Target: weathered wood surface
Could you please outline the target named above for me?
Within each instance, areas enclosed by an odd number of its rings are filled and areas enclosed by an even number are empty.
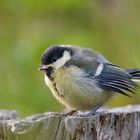
[[[21,120],[15,117],[17,115],[15,111],[0,111],[0,140],[140,140],[140,106],[127,106],[127,107],[111,109],[102,111],[97,115],[85,117],[71,116],[65,116],[65,117],[60,114],[52,113],[48,113],[33,115]]]

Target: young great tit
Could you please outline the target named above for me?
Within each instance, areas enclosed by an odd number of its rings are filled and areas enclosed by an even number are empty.
[[[139,88],[138,83],[137,85],[135,81],[140,82],[140,69],[123,69],[111,63],[103,56],[99,53],[90,49],[77,47],[70,45],[54,45],[47,49],[43,54],[41,60],[42,66],[38,69],[44,71],[45,81],[46,84],[50,89],[57,100],[72,110],[89,111],[89,109],[93,115],[97,109],[102,105],[108,101],[114,94],[119,93],[128,96],[128,92],[135,94],[137,89]]]

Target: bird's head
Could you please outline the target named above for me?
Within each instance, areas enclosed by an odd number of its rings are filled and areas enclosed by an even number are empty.
[[[39,70],[41,70],[45,72],[48,77],[50,77],[52,73],[52,72],[56,71],[60,68],[65,65],[66,62],[70,60],[73,53],[73,51],[69,45],[54,45],[50,47],[46,50],[45,51],[42,56],[41,60],[42,64],[40,68],[39,66]]]

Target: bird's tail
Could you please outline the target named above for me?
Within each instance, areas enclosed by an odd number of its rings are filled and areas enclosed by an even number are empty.
[[[135,82],[140,82],[140,69],[127,69],[127,72],[132,76],[132,80]]]

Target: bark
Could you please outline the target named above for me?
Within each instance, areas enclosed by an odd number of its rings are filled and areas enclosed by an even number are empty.
[[[63,116],[62,114],[52,113],[48,112],[48,113],[32,115],[24,119],[20,119],[16,118],[17,113],[14,111],[0,111],[0,140],[140,140],[140,106],[129,106],[125,107],[112,109],[106,109],[99,112],[99,114],[91,116],[84,117],[72,116]]]

